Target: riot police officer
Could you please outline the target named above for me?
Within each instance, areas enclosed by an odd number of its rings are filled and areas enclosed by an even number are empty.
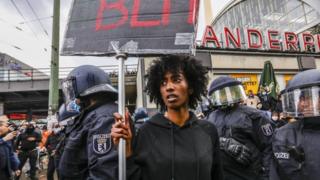
[[[211,101],[206,97],[202,97],[202,100],[199,105],[200,107],[201,112],[203,117],[199,119],[204,119],[208,116],[210,112],[214,110],[212,106]]]
[[[134,125],[136,132],[148,119],[149,121],[149,118],[147,110],[143,107],[140,107],[136,109],[133,115]]]
[[[271,151],[271,138],[273,131],[270,121],[263,116],[261,114],[258,110],[241,104],[246,98],[245,92],[240,82],[230,77],[223,76],[213,80],[209,88],[208,95],[212,104],[216,109],[209,114],[207,120],[214,124],[217,128],[220,139],[220,144],[221,156],[225,178],[225,180],[249,180],[268,179],[268,170],[270,165]]]
[[[61,179],[117,179],[117,153],[112,146],[110,135],[111,127],[114,121],[113,113],[117,111],[117,104],[115,104],[117,97],[117,90],[112,86],[108,75],[101,69],[97,67],[89,65],[83,65],[72,70],[62,84],[62,88],[66,105],[72,102],[77,98],[80,106],[80,114],[75,120],[70,132],[67,135],[67,140],[59,165],[59,174]]]
[[[61,128],[59,135],[58,143],[55,148],[54,159],[54,165],[57,171],[58,178],[59,177],[60,177],[58,169],[59,169],[59,164],[62,154],[63,153],[65,144],[67,141],[66,135],[70,133],[74,120],[79,114],[80,107],[77,103],[76,105],[77,100],[74,101],[73,100],[71,105],[66,105],[70,108],[67,108],[65,104],[62,104],[59,109],[59,111],[57,115],[57,119]]]
[[[270,179],[275,180],[314,180],[320,178],[320,157],[318,154],[320,150],[320,101],[320,70],[307,70],[309,71],[300,72],[292,78],[287,85],[286,89],[282,92],[283,110],[286,116],[293,117],[297,120],[287,124],[279,129],[276,130],[273,137],[273,148],[274,160],[272,163],[270,174]]]

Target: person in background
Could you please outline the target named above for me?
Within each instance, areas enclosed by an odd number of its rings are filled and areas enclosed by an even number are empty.
[[[30,176],[31,180],[33,180],[37,179],[36,176],[36,164],[38,157],[38,155],[37,148],[41,140],[41,134],[35,131],[35,128],[34,123],[29,122],[24,132],[23,132],[17,137],[16,144],[18,155],[20,161],[19,170],[21,171],[27,159],[29,159],[30,169]],[[16,176],[16,180],[20,179],[20,176]]]
[[[46,143],[45,142],[45,147],[47,151],[49,158],[47,173],[47,180],[54,180],[54,173],[56,169],[54,157],[55,157],[56,149],[56,147],[59,142],[61,138],[61,130],[62,130],[58,123],[56,124],[54,124],[52,131],[48,137]]]
[[[295,118],[283,112],[281,112],[280,115],[280,119],[284,121],[285,123],[285,124],[294,122],[297,120]]]
[[[266,87],[262,88],[259,94],[258,95],[260,100],[261,106],[260,110],[266,111],[270,111],[271,113],[271,104],[272,98],[269,94],[269,89],[266,85]]]
[[[149,120],[148,113],[146,109],[142,107],[138,108],[137,108],[134,113],[133,116],[134,125],[136,130],[140,129],[141,126],[148,120]]]
[[[40,134],[42,134],[42,130],[41,130],[40,126],[33,121],[31,121],[31,122],[35,128],[34,131]]]
[[[252,93],[254,92],[251,90],[248,91],[247,99],[244,100],[244,104],[248,106],[253,108],[257,108],[257,106],[260,102],[259,97]]]
[[[274,126],[274,128],[279,128],[285,125],[287,122],[284,118],[283,115],[281,117],[281,113],[277,112],[278,111],[274,111],[270,114],[272,114],[271,117],[272,122]]]
[[[196,114],[199,119],[201,119],[201,120],[206,118],[214,109],[212,106],[212,104],[210,100],[209,100],[206,96],[202,97],[202,99],[197,108],[201,111],[197,113],[199,114]]]
[[[20,171],[18,168],[20,163],[18,159],[14,153],[12,146],[12,142],[15,137],[16,137],[17,133],[16,131],[11,131],[10,133],[10,129],[8,125],[8,119],[6,115],[0,115],[0,179],[3,180],[10,180],[12,177],[12,172],[16,173],[14,174],[16,175],[20,175]]]
[[[22,121],[19,128],[19,133],[24,133],[27,127],[27,123],[28,124],[26,121]]]
[[[41,143],[40,141],[39,146],[40,150],[43,150],[45,146],[47,139],[51,132],[51,130],[50,132],[47,128],[47,125],[44,125],[42,128],[41,137],[42,135]]]
[[[146,87],[146,91],[152,101],[156,103],[161,109],[161,112],[156,114],[143,124],[133,141],[133,135],[128,118],[122,118],[119,114],[115,114],[115,118],[116,122],[113,126],[111,135],[113,139],[114,144],[118,145],[120,137],[126,139],[127,173],[128,180],[223,180],[219,150],[219,139],[216,128],[208,122],[198,120],[194,113],[189,110],[196,107],[198,103],[205,94],[207,79],[207,70],[194,57],[179,55],[167,55],[153,62],[148,71],[148,79]],[[121,123],[126,120],[126,124]]]

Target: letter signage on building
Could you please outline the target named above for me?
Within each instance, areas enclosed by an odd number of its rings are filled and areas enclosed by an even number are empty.
[[[232,30],[227,27],[224,27],[222,34],[217,34],[211,26],[207,26],[204,35],[202,39],[202,47],[216,48],[237,49],[251,49],[267,51],[278,51],[297,52],[320,53],[320,34],[313,35],[306,32],[299,34],[292,32],[282,32],[275,30],[267,30],[264,32],[258,29],[249,28],[245,29],[236,28]],[[244,33],[244,37],[240,35]]]
[[[194,45],[195,28],[198,9],[199,0],[181,0],[177,1],[165,0],[74,0],[70,14],[66,33],[62,50],[62,55],[112,55],[115,53],[113,47],[116,46],[130,55],[144,55],[170,53],[190,53]]]

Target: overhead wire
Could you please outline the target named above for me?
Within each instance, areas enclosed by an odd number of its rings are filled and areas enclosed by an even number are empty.
[[[44,32],[48,37],[49,35],[47,31],[43,25],[40,19],[39,18],[39,17],[30,3],[29,0],[26,0],[27,3],[33,13],[38,21]]]
[[[22,13],[19,8],[14,1],[15,0],[10,0],[10,1],[15,8],[18,13],[24,21],[27,21],[23,14]],[[29,24],[26,24],[29,28],[35,37],[38,38],[37,34],[35,32],[30,26]]]
[[[31,20],[19,22],[19,24],[24,24],[32,22],[38,21],[38,19],[31,19]],[[49,16],[45,17],[39,18],[39,20],[44,20],[53,18],[53,16]]]
[[[7,24],[11,26],[20,31],[24,31],[23,30],[22,28],[11,23],[0,17],[0,21],[2,21],[2,22]]]
[[[6,41],[0,40],[0,44],[15,48],[19,50],[23,50],[18,46],[14,44],[10,43],[9,43]],[[24,30],[19,27],[11,23],[0,17],[0,21],[7,24],[7,25],[11,26],[16,29],[20,31],[22,31]]]
[[[35,37],[39,40],[40,40],[37,34],[31,27],[29,23],[30,22],[34,21],[33,20],[29,21],[25,17],[20,9],[17,5],[14,0],[10,0],[10,1],[15,8],[18,13],[24,21],[25,22],[21,22],[18,24],[26,24],[27,26],[31,31]],[[42,19],[46,19],[50,17],[47,17],[39,18],[37,14],[35,12],[29,1],[30,0],[27,0],[27,4],[35,16],[36,17],[36,21],[38,21],[44,32],[47,36],[49,36],[46,30],[40,20]],[[47,52],[47,48],[45,46],[43,50]]]
[[[0,44],[13,48],[20,50],[24,50],[23,49],[16,45],[9,43],[5,41],[0,40]]]

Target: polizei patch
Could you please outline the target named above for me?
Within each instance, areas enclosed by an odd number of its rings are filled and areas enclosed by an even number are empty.
[[[97,135],[93,135],[93,149],[95,153],[100,154],[104,154],[110,151],[111,147],[111,135],[109,134],[95,134]]]
[[[277,159],[289,159],[290,158],[290,154],[286,152],[278,152],[274,153],[274,154]]]

